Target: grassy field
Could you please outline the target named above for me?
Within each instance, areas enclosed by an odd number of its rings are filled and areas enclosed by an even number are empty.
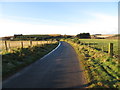
[[[84,66],[84,71],[86,79],[87,80],[89,84],[88,85],[89,88],[120,88],[120,74],[119,69],[120,67],[119,62],[119,58],[115,57],[109,57],[108,53],[102,51],[102,50],[94,48],[85,44],[86,43],[99,42],[104,43],[102,39],[101,41],[99,40],[93,40],[93,42],[91,38],[91,40],[85,39],[87,40],[83,39],[84,40],[67,39],[69,40],[64,40],[67,42],[71,44],[76,51],[79,57],[81,65],[82,65],[83,68]],[[106,40],[104,41],[107,43],[112,42],[108,40]],[[113,40],[114,44],[118,44],[116,43],[118,42]],[[84,43],[80,43],[83,42],[84,42]]]
[[[80,39],[80,42],[85,43],[87,46],[89,43],[89,46],[100,50],[104,52],[108,52],[108,49],[109,43],[113,43],[113,49],[114,53],[113,51],[114,55],[118,56],[119,55],[118,52],[120,52],[120,48],[118,46],[118,39]]]
[[[23,68],[28,65],[34,62],[42,57],[48,53],[55,48],[58,44],[58,42],[53,42],[55,43],[51,43],[47,44],[49,43],[42,45],[39,44],[37,45],[24,48],[17,48],[13,49],[10,51],[4,51],[4,53],[2,53],[2,74],[3,80],[15,73]]]

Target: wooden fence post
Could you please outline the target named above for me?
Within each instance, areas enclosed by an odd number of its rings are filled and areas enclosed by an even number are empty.
[[[7,43],[7,41],[5,41],[5,49],[8,50]]]
[[[39,45],[39,41],[37,41],[37,45]]]
[[[108,49],[110,50],[108,50],[110,58],[111,57],[113,57],[113,43],[109,43],[109,48]]]
[[[21,41],[21,48],[23,48],[23,41]]]
[[[32,48],[32,40],[30,40],[30,45]]]
[[[40,42],[40,46],[43,46],[43,44],[41,40]]]
[[[37,40],[37,44],[38,46],[38,42]]]

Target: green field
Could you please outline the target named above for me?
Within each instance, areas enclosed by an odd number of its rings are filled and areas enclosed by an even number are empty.
[[[91,47],[95,48],[104,52],[108,52],[109,43],[113,43],[113,50],[114,52],[113,51],[114,55],[118,56],[119,55],[118,52],[120,52],[120,48],[118,48],[118,41],[116,38],[115,40],[111,39],[80,39],[80,42],[85,43],[85,44],[90,46]]]

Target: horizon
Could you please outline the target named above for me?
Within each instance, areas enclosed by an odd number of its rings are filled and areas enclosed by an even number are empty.
[[[76,36],[78,34],[74,35],[64,34],[22,34],[23,36],[26,35],[64,35],[62,36],[66,35],[71,36]],[[120,35],[118,33],[116,34],[99,34],[101,35],[104,35],[102,36],[107,35],[114,35],[112,36],[116,35]],[[20,34],[16,34],[9,36],[4,36],[0,37],[0,38],[5,37],[13,37],[14,35],[18,35]],[[92,36],[93,35],[97,35],[97,34],[89,34]],[[98,34],[98,36],[100,35]],[[80,33],[79,32],[79,34],[80,34]]]
[[[0,19],[1,27],[2,33],[1,31],[0,37],[7,36],[11,36],[15,34],[53,34],[72,35],[76,35],[80,33],[84,33],[97,34],[118,34],[118,3],[116,2],[0,2]]]

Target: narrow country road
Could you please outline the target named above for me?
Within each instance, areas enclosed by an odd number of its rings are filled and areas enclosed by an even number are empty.
[[[76,54],[74,50],[71,45],[65,42],[60,42],[60,44],[58,48],[51,53],[45,57],[37,61],[24,69],[17,73],[7,80],[3,82],[3,88],[77,88],[81,87],[82,84],[83,86],[84,80],[85,82],[84,78],[82,74],[83,70],[80,67],[78,59]]]

